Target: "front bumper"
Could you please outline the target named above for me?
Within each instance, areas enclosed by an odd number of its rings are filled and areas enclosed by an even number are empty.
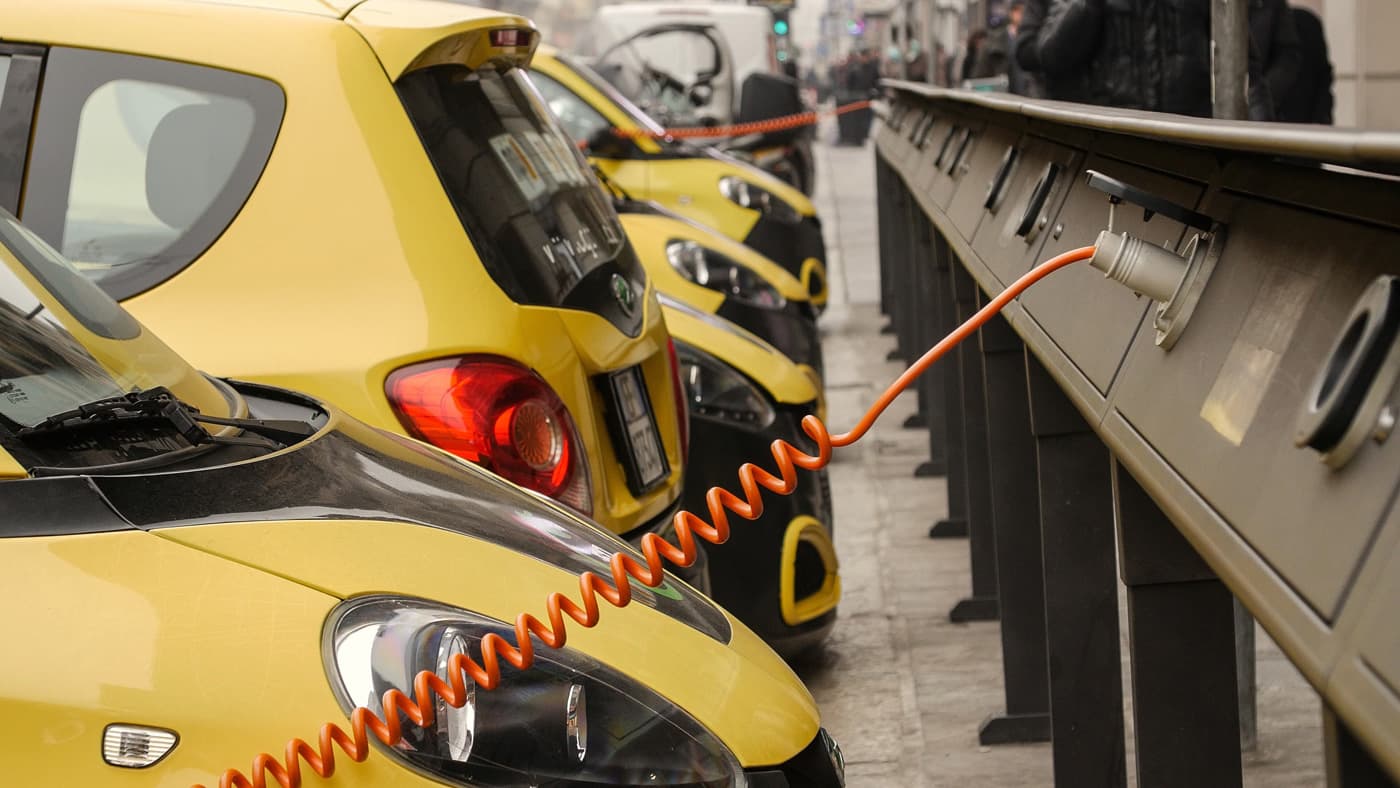
[[[811,295],[813,303],[819,306],[824,305],[827,297],[826,252],[820,220],[814,216],[804,217],[798,222],[785,221],[761,214],[758,220],[742,242],[768,257],[800,280]]]
[[[815,370],[820,378],[825,379],[820,334],[815,321],[816,315],[810,304],[803,302],[789,302],[780,310],[767,309],[726,299],[717,311],[717,315],[746,329],[774,346],[795,363],[808,366]]]
[[[821,729],[811,743],[795,756],[779,766],[746,770],[746,775],[750,788],[840,788],[845,787],[844,758],[839,747],[825,730]]]
[[[786,658],[824,641],[833,626],[840,587],[835,554],[831,539],[831,504],[825,472],[799,471],[797,489],[787,497],[765,491],[763,515],[751,522],[730,514],[730,539],[722,545],[707,545],[709,595]],[[780,406],[771,427],[756,434],[721,421],[695,419],[683,499],[686,508],[709,519],[705,495],[712,486],[721,486],[741,495],[735,483],[736,465],[747,460],[771,470],[773,463],[769,446],[778,437],[802,446],[807,443],[798,423],[811,408]]]

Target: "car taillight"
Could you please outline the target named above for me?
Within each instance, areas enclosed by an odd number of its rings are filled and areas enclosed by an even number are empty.
[[[583,445],[566,406],[544,380],[530,370],[506,359],[486,355],[435,360],[394,370],[386,382],[386,394],[399,419],[410,434],[491,471],[512,482],[555,499],[589,516],[592,512],[590,481]]]
[[[671,372],[672,392],[676,407],[680,438],[680,454],[683,461],[688,460],[689,426],[689,413],[686,395],[674,341],[668,338],[668,356]]]

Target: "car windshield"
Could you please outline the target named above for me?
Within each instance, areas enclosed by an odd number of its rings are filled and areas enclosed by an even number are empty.
[[[556,58],[568,68],[576,73],[586,82],[619,108],[640,128],[661,138],[664,133],[664,128],[634,103],[615,86],[591,68],[570,57],[560,55]],[[618,78],[640,80],[639,71],[635,76],[621,77]]]
[[[160,386],[168,387],[177,397],[211,415],[230,416],[230,405],[217,388],[144,328],[121,307],[34,233],[0,208],[0,429],[34,426],[49,417],[88,402]]]
[[[573,141],[561,129],[521,68],[469,70],[460,66],[436,66],[409,73],[396,84],[403,103],[482,262],[501,288],[517,303],[550,306],[566,305],[573,290],[593,272],[611,263],[621,267],[624,275],[644,281],[609,199]]]

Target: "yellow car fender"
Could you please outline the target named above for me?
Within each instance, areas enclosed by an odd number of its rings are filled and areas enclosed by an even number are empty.
[[[564,570],[494,544],[429,526],[371,521],[270,522],[266,527],[239,525],[165,529],[161,536],[279,575],[298,578],[333,596],[344,598],[371,593],[397,593],[459,606],[510,623],[523,611],[545,618],[545,595],[554,590],[578,597],[578,578]],[[816,734],[819,716],[812,698],[787,665],[744,625],[728,616],[733,633],[730,644],[723,644],[640,604],[618,609],[603,602],[598,626],[590,630],[567,621],[568,644],[635,678],[674,701],[724,741],[744,766],[778,764],[793,756]],[[314,728],[288,732],[305,737],[316,733]],[[338,709],[328,720],[345,717]],[[490,568],[486,571],[467,571],[467,567]]]
[[[679,307],[673,303],[662,304],[668,329],[673,337],[707,352],[734,367],[760,385],[780,404],[801,405],[821,400],[821,390],[807,370],[790,360],[775,348],[748,332],[720,318]]]
[[[755,273],[789,301],[800,302],[809,300],[808,293],[799,280],[780,266],[749,247],[703,227],[667,216],[641,213],[621,213],[622,223],[648,274],[658,290],[708,312],[715,313],[724,297],[719,292],[692,282],[670,265],[665,253],[666,244],[674,240],[689,240],[720,253]]]

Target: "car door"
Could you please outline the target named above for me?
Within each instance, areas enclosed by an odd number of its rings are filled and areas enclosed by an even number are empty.
[[[715,125],[731,123],[737,109],[734,61],[724,38],[713,25],[670,22],[649,26],[624,38],[602,52],[595,61],[594,68],[647,113],[668,126]]]

